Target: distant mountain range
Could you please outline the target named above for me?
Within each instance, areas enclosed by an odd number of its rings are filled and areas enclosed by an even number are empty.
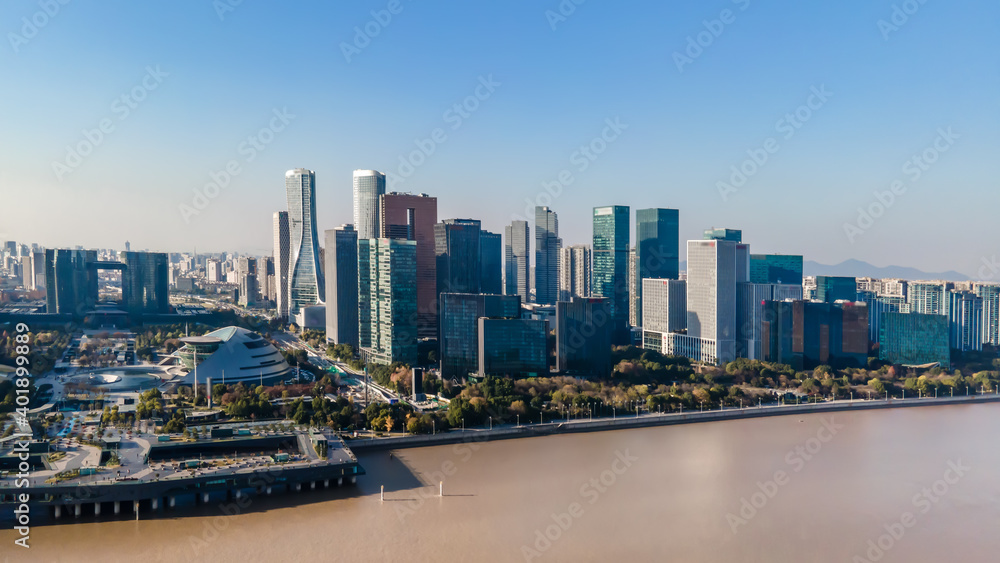
[[[931,280],[970,281],[969,277],[956,271],[936,272],[926,272],[915,268],[899,266],[890,266],[880,267],[860,260],[850,259],[835,265],[826,265],[811,261],[803,261],[804,275],[809,276],[840,276],[886,278],[900,278],[910,280]]]
[[[915,268],[899,266],[890,266],[880,267],[860,260],[850,259],[835,265],[826,265],[811,261],[804,261],[803,267],[805,276],[839,276],[885,278],[899,278],[909,280],[929,280],[970,281],[969,277],[956,271],[938,272],[926,272]],[[686,261],[681,261],[680,266],[681,271],[686,270]]]

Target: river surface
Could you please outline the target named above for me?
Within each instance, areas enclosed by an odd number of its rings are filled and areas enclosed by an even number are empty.
[[[220,503],[146,520],[82,520],[77,524],[32,526],[30,551],[12,546],[13,532],[0,530],[0,554],[10,561],[350,561],[500,561],[857,562],[1000,561],[1000,404],[984,404],[790,416],[443,446],[358,455],[367,472],[354,487],[257,498],[247,507],[229,506],[238,515],[222,517]],[[437,496],[443,479],[445,496]]]

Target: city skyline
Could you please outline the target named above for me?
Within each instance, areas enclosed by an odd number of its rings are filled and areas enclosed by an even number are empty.
[[[971,68],[994,68],[997,50],[982,48],[995,5],[980,2],[947,10],[929,3],[894,31],[878,24],[893,19],[892,3],[850,2],[834,6],[764,5],[742,1],[710,6],[580,6],[563,21],[545,15],[552,7],[517,4],[485,8],[459,26],[450,7],[407,4],[357,53],[343,50],[385,5],[376,2],[352,7],[242,5],[220,14],[210,6],[177,6],[161,17],[162,30],[139,25],[154,13],[147,6],[65,8],[24,44],[9,45],[0,55],[12,81],[25,86],[0,95],[7,106],[21,108],[6,121],[22,135],[4,137],[1,181],[12,199],[0,213],[0,238],[30,239],[50,248],[75,242],[86,247],[118,246],[125,233],[136,247],[172,251],[189,248],[264,253],[270,246],[267,231],[241,232],[240,224],[266,224],[282,199],[275,191],[279,173],[301,165],[317,172],[318,231],[350,222],[350,170],[367,167],[396,175],[386,191],[426,192],[440,199],[439,217],[476,217],[493,233],[541,203],[561,214],[560,235],[568,246],[589,240],[588,209],[597,205],[681,209],[680,240],[694,240],[707,225],[738,225],[761,252],[799,254],[826,265],[852,259],[974,274],[994,253],[988,242],[991,202],[989,163],[998,146],[995,72],[968,73],[951,63],[960,58]],[[859,222],[857,208],[881,205],[874,192],[893,204],[852,242],[843,225]],[[259,40],[274,22],[295,19],[307,27],[286,45]],[[739,188],[731,176],[774,137],[778,147]],[[39,8],[30,2],[0,7],[11,34]],[[365,81],[388,76],[385,92],[356,89],[327,95],[329,83]],[[305,92],[274,76],[318,69],[318,87]],[[78,94],[55,105],[41,92],[54,81]],[[39,199],[65,202],[49,210],[49,221],[13,209],[31,209]],[[925,171],[910,160],[935,147],[946,148]],[[86,130],[97,145],[77,162],[65,148],[89,143]],[[214,179],[224,187],[201,203],[194,195]],[[411,173],[402,165],[422,144],[425,152]],[[707,27],[722,25],[720,34],[689,47]],[[110,37],[110,49],[82,39],[95,33]],[[96,71],[78,63],[89,56],[108,63]],[[923,229],[913,217],[934,217],[939,228]],[[603,150],[591,160],[578,148],[590,144]],[[225,48],[227,42],[254,45],[243,54]],[[594,85],[594,73],[624,77]],[[802,109],[801,128],[784,118]],[[720,10],[730,9],[733,22],[721,23]],[[177,49],[177,35],[190,37],[190,44]],[[89,221],[96,213],[114,217],[113,221]],[[584,60],[586,72],[564,62]],[[958,231],[972,244],[955,245]],[[143,183],[121,181],[139,173]],[[623,185],[621,170],[635,170]]]

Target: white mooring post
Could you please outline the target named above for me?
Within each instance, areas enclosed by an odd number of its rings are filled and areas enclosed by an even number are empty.
[[[383,484],[380,488],[380,501],[383,501],[384,503],[384,486]]]
[[[439,497],[443,497],[443,481],[439,481]]]

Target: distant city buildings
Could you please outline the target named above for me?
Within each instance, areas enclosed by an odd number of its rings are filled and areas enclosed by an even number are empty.
[[[239,260],[238,276],[239,290],[239,304],[245,307],[256,305],[259,298],[259,293],[257,263],[256,258],[246,257],[241,257]]]

